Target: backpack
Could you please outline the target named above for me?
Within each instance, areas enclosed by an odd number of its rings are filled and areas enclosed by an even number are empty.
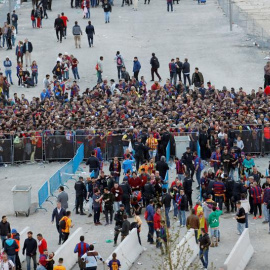
[[[123,62],[121,56],[118,56],[117,59],[117,65],[120,66],[124,63]]]
[[[98,64],[96,64],[95,68],[98,72],[99,68]]]
[[[59,223],[59,227],[63,230],[67,229],[66,228],[66,219],[62,219]]]
[[[160,66],[159,62],[157,58],[154,58],[153,61],[153,65],[158,68],[160,67]]]
[[[146,221],[148,217],[148,211],[146,210],[144,214],[144,217]]]

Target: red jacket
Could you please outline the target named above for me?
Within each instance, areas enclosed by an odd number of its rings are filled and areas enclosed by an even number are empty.
[[[154,228],[155,230],[160,229],[161,225],[160,223],[161,221],[161,216],[159,214],[155,213],[154,216]]]
[[[39,251],[39,253],[42,254],[44,253],[44,250],[47,250],[47,243],[45,239],[44,238],[39,242],[41,242],[39,246],[38,245]]]
[[[134,179],[133,177],[129,179],[128,182],[131,188],[136,188],[138,186],[140,188],[142,184],[142,182],[141,178],[137,177]]]
[[[111,193],[115,196],[115,201],[117,202],[122,201],[122,197],[123,191],[121,187],[118,187],[116,190],[114,187],[111,189]],[[118,196],[115,195],[118,194]],[[117,191],[119,192],[116,192]]]

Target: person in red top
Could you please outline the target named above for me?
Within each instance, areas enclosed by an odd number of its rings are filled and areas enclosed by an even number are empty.
[[[47,241],[43,238],[42,234],[38,233],[40,234],[37,234],[38,246],[40,255],[44,254],[44,251],[47,250]]]
[[[161,86],[160,85],[156,80],[152,86],[151,85],[151,90],[160,90]]]
[[[67,28],[67,22],[69,21],[67,16],[64,15],[64,12],[61,13],[62,16],[60,18],[63,20],[64,24],[63,35],[66,40]]]
[[[154,222],[154,229],[156,233],[156,247],[159,248],[160,248],[161,244],[160,246],[160,242],[159,240],[160,236],[161,220],[161,209],[159,208],[157,208],[156,213],[155,212],[153,220]]]
[[[119,210],[120,208],[120,204],[122,204],[122,199],[123,191],[122,189],[116,181],[114,184],[114,186],[111,190],[111,192],[114,196],[115,200],[114,201],[114,210],[115,212]]]
[[[145,187],[144,186],[149,179],[150,181],[150,175],[146,173],[144,168],[142,168],[141,171],[141,173],[139,177],[140,177],[141,181],[141,187]]]
[[[132,176],[128,181],[129,184],[133,192],[135,190],[140,190],[142,182],[141,178],[137,176],[137,174],[138,173],[134,172],[133,171]]]
[[[71,66],[73,74],[75,80],[80,80],[80,77],[78,71],[78,67],[79,61],[72,55],[70,55],[71,62]]]

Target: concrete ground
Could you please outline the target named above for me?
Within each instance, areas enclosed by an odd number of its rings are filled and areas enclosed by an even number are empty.
[[[36,60],[39,68],[39,84],[34,88],[18,88],[15,68],[16,62],[14,50],[10,51],[0,49],[0,59],[4,59],[8,55],[13,62],[13,79],[15,83],[11,88],[10,92],[25,93],[28,98],[39,96],[42,90],[42,81],[46,73],[50,74],[55,64],[58,53],[68,52],[79,59],[79,71],[81,78],[80,86],[83,91],[87,87],[93,87],[96,82],[95,65],[100,55],[104,56],[104,70],[103,77],[108,79],[117,78],[116,64],[113,59],[118,49],[124,57],[127,70],[132,73],[133,56],[138,56],[142,66],[140,75],[144,75],[147,81],[151,80],[149,62],[152,52],[155,52],[160,61],[161,66],[159,71],[164,80],[169,76],[168,65],[171,58],[179,56],[182,61],[187,56],[191,65],[191,72],[195,67],[199,67],[206,81],[210,81],[219,88],[225,86],[238,88],[242,86],[248,92],[253,88],[257,89],[263,82],[264,53],[256,48],[252,47],[246,40],[246,36],[240,28],[236,28],[234,32],[229,31],[228,19],[224,16],[222,11],[215,0],[209,0],[206,5],[198,5],[196,1],[188,0],[182,0],[179,5],[174,5],[175,12],[166,12],[166,1],[153,1],[148,5],[144,5],[142,0],[139,1],[138,11],[133,11],[132,7],[120,7],[121,1],[115,0],[110,24],[105,24],[103,10],[99,7],[91,10],[91,19],[96,31],[93,48],[89,48],[85,32],[82,37],[82,48],[76,50],[71,30],[76,19],[84,31],[88,21],[83,18],[81,9],[70,9],[68,0],[60,1],[53,1],[52,12],[48,11],[49,20],[43,19],[43,29],[32,29],[30,18],[31,2],[23,3],[17,12],[19,16],[18,36],[16,42],[23,40],[27,37],[32,43],[34,48],[32,55],[32,60]],[[69,19],[68,28],[68,38],[61,44],[56,42],[55,32],[53,27],[56,16],[63,10]],[[2,60],[0,66],[3,71]],[[3,15],[2,20],[6,17]]]

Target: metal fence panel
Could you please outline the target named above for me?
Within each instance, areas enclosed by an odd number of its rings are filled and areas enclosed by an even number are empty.
[[[12,139],[0,138],[0,165],[6,164],[7,163],[11,163],[13,162],[12,149]]]
[[[50,192],[51,196],[55,196],[52,194],[60,187],[61,183],[60,173],[59,170],[51,177],[50,177],[49,181],[50,187]]]

